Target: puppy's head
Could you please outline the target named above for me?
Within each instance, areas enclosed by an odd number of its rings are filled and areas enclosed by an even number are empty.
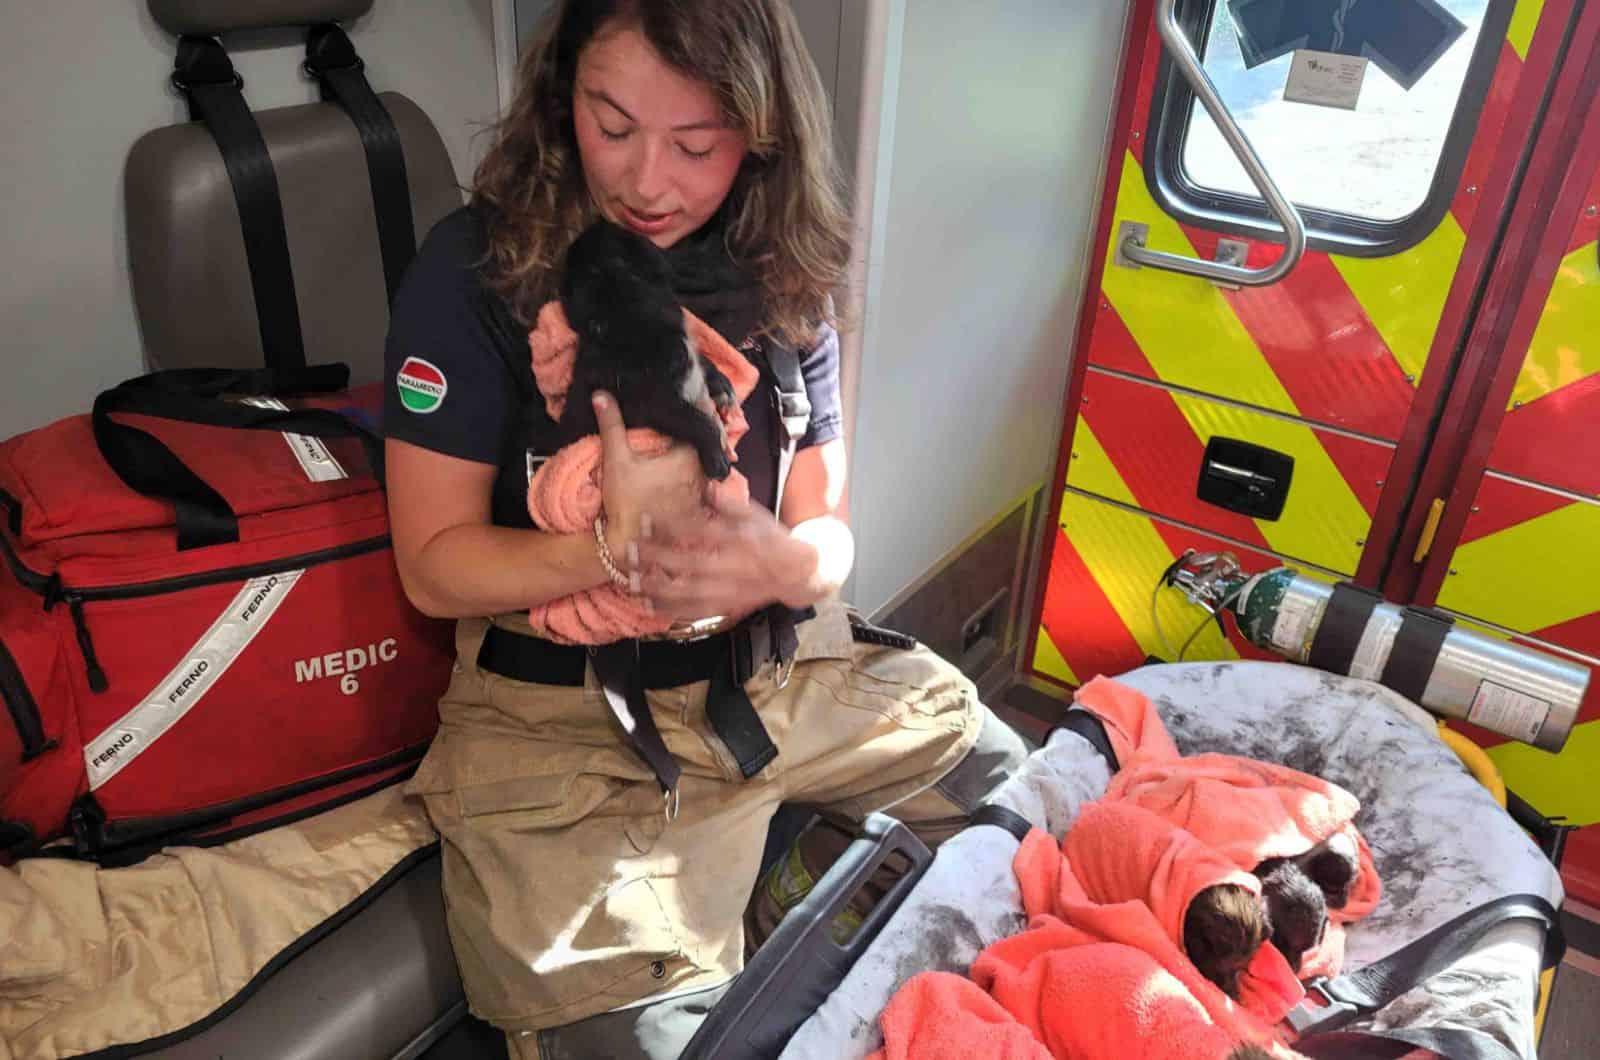
[[[1360,871],[1359,855],[1354,841],[1346,833],[1337,833],[1295,860],[1302,866],[1308,877],[1323,891],[1328,909],[1342,909],[1347,905]]]
[[[1257,866],[1255,873],[1262,881],[1263,895],[1270,918],[1272,941],[1295,971],[1299,972],[1305,953],[1320,943],[1327,925],[1327,904],[1323,892],[1301,868],[1297,861],[1286,859],[1270,859]]]
[[[572,243],[566,254],[560,292],[563,307],[573,328],[582,334],[610,318],[659,316],[669,321],[677,319],[676,303],[672,296],[670,267],[663,252],[644,237],[602,219],[592,224]]]
[[[1271,926],[1258,898],[1246,888],[1224,883],[1204,889],[1191,902],[1184,919],[1184,949],[1189,958],[1205,977],[1220,987],[1231,997],[1238,1000],[1240,978],[1260,947],[1271,934]]]

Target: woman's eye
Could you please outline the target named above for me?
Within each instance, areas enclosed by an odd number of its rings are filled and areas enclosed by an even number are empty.
[[[689,158],[696,161],[703,161],[709,159],[713,153],[714,149],[714,145],[708,147],[702,151],[696,151],[683,144],[679,144],[679,149]]]
[[[600,124],[598,127],[603,138],[610,141],[620,141],[626,138],[629,134],[629,130],[613,131]]]

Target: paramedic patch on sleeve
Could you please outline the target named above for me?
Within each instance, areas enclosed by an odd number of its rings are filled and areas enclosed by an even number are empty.
[[[432,413],[440,408],[448,390],[448,385],[445,375],[433,364],[418,357],[408,357],[397,374],[396,381],[401,401],[405,409],[413,413],[424,414]]]

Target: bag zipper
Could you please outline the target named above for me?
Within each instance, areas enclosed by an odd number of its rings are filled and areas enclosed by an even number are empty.
[[[390,535],[384,534],[360,541],[290,557],[128,585],[74,589],[63,587],[58,574],[45,576],[24,566],[4,536],[0,534],[0,549],[13,573],[23,585],[42,596],[46,612],[62,601],[67,604],[90,687],[96,693],[105,692],[110,685],[97,657],[84,612],[84,604],[88,602],[131,599],[174,592],[237,580],[242,580],[296,568],[307,568],[384,549],[391,545]]]
[[[409,765],[405,773],[385,781],[385,786],[407,779],[424,756],[429,746],[427,742],[396,750],[373,760],[226,803],[168,816],[111,820],[92,792],[78,797],[67,817],[77,853],[106,865],[108,854],[131,847],[149,845],[155,848],[180,841],[190,844],[189,835],[228,824],[235,817],[383,771]],[[202,841],[192,845],[212,845]]]
[[[44,731],[41,713],[10,650],[0,640],[0,696],[4,701],[21,740],[23,763],[28,762],[56,746],[56,741],[48,740]]]

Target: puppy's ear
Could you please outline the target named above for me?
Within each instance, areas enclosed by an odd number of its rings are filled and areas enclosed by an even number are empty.
[[[1345,835],[1340,832],[1296,859],[1310,878],[1323,892],[1330,908],[1340,909],[1347,905],[1360,871],[1360,861],[1354,843]]]
[[[1228,1055],[1227,1060],[1274,1060],[1271,1053],[1260,1046],[1249,1042],[1242,1042]]]

